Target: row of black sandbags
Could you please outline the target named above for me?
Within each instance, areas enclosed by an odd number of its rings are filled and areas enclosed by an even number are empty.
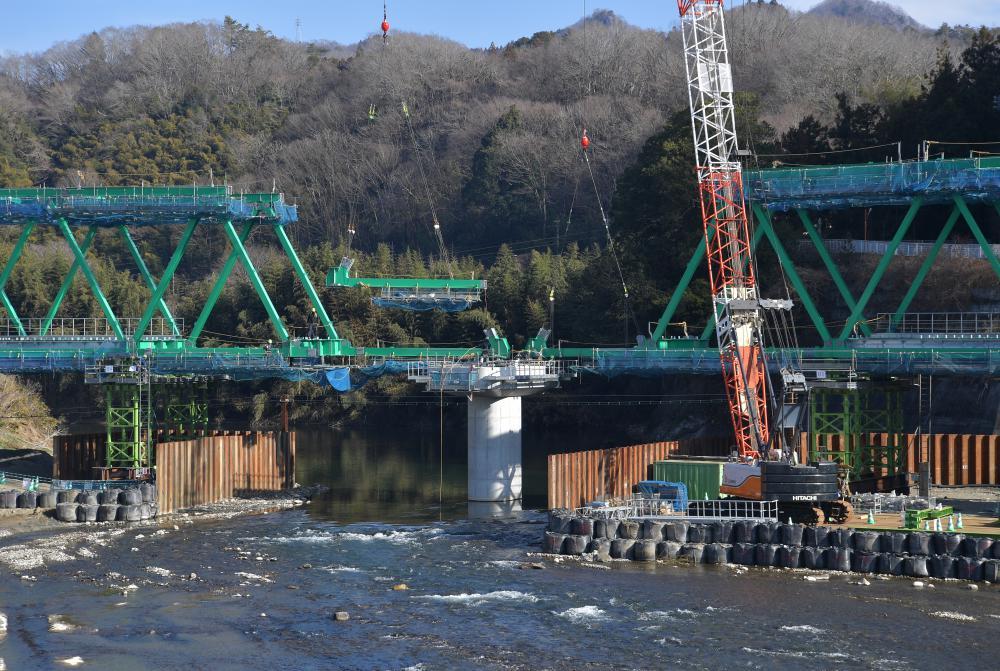
[[[136,521],[147,520],[157,516],[158,512],[156,503],[122,504],[113,503],[103,504],[65,502],[57,504],[56,511],[56,519],[65,522],[85,522]]]
[[[866,553],[879,553],[922,555],[945,555],[1000,559],[1000,544],[991,538],[966,536],[960,533],[894,532],[883,532],[768,522],[740,521],[719,521],[708,524],[692,524],[686,521],[667,522],[655,520],[597,520],[554,511],[549,516],[548,532],[597,538],[666,541],[679,543],[768,544],[822,548],[830,547],[848,549]]]

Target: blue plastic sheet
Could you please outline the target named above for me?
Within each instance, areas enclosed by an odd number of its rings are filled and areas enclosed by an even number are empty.
[[[332,388],[339,392],[345,392],[350,391],[351,387],[350,373],[350,369],[345,367],[328,370],[325,372],[326,379]]]

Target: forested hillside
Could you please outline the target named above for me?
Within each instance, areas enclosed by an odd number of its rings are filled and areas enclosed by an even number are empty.
[[[385,44],[376,36],[350,47],[288,42],[237,21],[104,30],[35,54],[0,59],[0,186],[228,183],[245,190],[280,190],[301,209],[292,234],[316,280],[350,248],[360,271],[420,275],[443,271],[429,227],[431,203],[437,208],[445,238],[463,273],[490,279],[487,305],[454,318],[405,315],[373,309],[363,291],[324,292],[343,333],[359,344],[382,342],[476,342],[483,326],[496,324],[519,346],[547,321],[548,292],[556,290],[556,337],[579,342],[626,342],[657,317],[699,236],[680,36],[635,28],[606,11],[576,25],[477,51],[441,38],[398,32]],[[828,153],[900,141],[908,158],[921,140],[999,141],[1000,48],[995,31],[944,27],[937,31],[832,12],[795,13],[775,3],[746,3],[728,13],[742,142],[756,153],[749,167],[781,162],[882,161],[895,147],[851,154]],[[72,258],[44,232],[36,237],[7,290],[24,315],[42,315]],[[264,313],[244,278],[228,287],[206,332],[211,342],[255,342],[270,337]],[[221,262],[224,238],[207,231],[171,286],[169,298],[179,316],[193,319]],[[120,242],[102,234],[95,244],[101,259],[95,269],[119,315],[134,315],[147,292]],[[267,235],[251,240],[265,280],[290,325],[301,325],[306,303]],[[154,272],[161,272],[177,234],[145,229],[139,243]],[[607,252],[599,201],[610,215],[610,231],[619,241],[633,312],[627,318],[620,277]],[[65,316],[100,315],[80,280],[64,305]],[[704,283],[697,283],[678,316],[703,323],[707,301]],[[584,128],[591,140],[592,181],[578,145]],[[850,235],[859,223],[836,218],[830,224]],[[421,167],[428,177],[429,195],[420,178]],[[947,148],[967,155],[968,146]]]

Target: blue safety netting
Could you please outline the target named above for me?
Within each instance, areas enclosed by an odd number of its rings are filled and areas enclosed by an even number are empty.
[[[746,172],[744,182],[745,198],[774,211],[787,211],[793,209],[827,209],[897,205],[907,205],[918,195],[928,204],[949,202],[956,194],[970,201],[989,202],[1000,200],[1000,159],[950,159],[944,160],[893,163],[773,169]]]
[[[69,198],[0,198],[0,223],[18,225],[31,221],[42,223],[55,223],[62,218],[73,224],[102,225],[169,225],[186,223],[192,217],[206,223],[220,223],[227,220],[238,221],[260,218],[273,222],[290,223],[298,220],[296,207],[280,201],[263,204],[244,200],[236,196],[161,197],[147,196],[125,196],[103,197],[76,196]]]
[[[372,297],[372,303],[376,306],[382,308],[392,308],[416,312],[424,312],[439,310],[449,313],[461,312],[469,309],[476,302],[466,297],[443,295],[433,296],[408,294],[389,297]]]

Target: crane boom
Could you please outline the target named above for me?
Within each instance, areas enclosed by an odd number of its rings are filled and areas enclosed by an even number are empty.
[[[743,195],[741,166],[738,160],[732,75],[726,39],[723,0],[678,0],[681,23],[700,199],[706,243],[711,288],[716,316],[716,331],[730,412],[739,455],[746,461],[756,460],[766,451],[769,440],[767,398],[767,373],[763,353],[761,308],[758,300],[748,223]]]

